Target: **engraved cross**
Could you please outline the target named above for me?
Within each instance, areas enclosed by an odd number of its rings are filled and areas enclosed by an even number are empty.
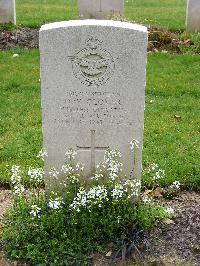
[[[91,171],[94,171],[95,169],[95,151],[98,150],[106,151],[109,147],[108,146],[100,147],[96,146],[95,141],[95,130],[91,130],[91,146],[82,147],[77,145],[77,149],[80,150],[86,151],[90,150],[91,152],[91,162],[90,160],[91,167]]]

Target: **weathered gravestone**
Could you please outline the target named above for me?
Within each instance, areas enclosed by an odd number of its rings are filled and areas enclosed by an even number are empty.
[[[146,66],[147,34],[146,27],[134,24],[116,21],[94,20],[83,20],[48,24],[41,27],[40,34],[41,67],[42,99],[43,129],[44,146],[48,152],[48,156],[45,161],[46,174],[53,167],[60,169],[65,160],[65,151],[70,148],[77,150],[77,160],[85,164],[85,175],[90,175],[96,164],[103,160],[104,154],[107,149],[118,149],[122,154],[122,162],[124,166],[123,174],[130,175],[135,160],[134,174],[140,178],[141,168],[143,133],[144,100],[145,94]],[[133,154],[130,150],[130,142],[133,138],[139,141],[139,148],[137,152],[137,158],[133,158]]]
[[[93,18],[100,19],[106,18],[113,15],[123,15],[124,5],[124,0],[78,0],[79,17],[85,19],[89,19]]]
[[[16,24],[16,15],[15,4],[15,0],[0,0],[0,23],[7,23],[11,22],[15,24]]]
[[[186,19],[187,29],[191,32],[200,32],[200,0],[188,0],[187,5],[187,15]]]

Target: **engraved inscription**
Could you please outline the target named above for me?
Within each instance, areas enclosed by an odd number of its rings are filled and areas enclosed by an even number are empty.
[[[130,124],[129,117],[128,119],[127,111],[122,101],[122,98],[119,92],[107,92],[97,91],[93,92],[85,91],[87,92],[79,91],[70,91],[66,92],[65,96],[61,105],[58,107],[61,113],[60,118],[53,120],[59,122],[66,124],[82,125],[86,125],[84,124],[101,126],[106,125],[111,125],[109,124],[115,125]]]
[[[101,47],[102,41],[94,37],[90,37],[86,42],[86,47],[81,50],[73,56],[68,57],[72,63],[73,72],[76,78],[78,78],[82,84],[86,85],[91,88],[92,86],[97,87],[106,83],[112,76],[115,68],[115,64],[113,59],[109,52]]]

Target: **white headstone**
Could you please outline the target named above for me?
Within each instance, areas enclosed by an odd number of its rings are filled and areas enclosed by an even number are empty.
[[[188,0],[187,5],[187,15],[186,22],[188,31],[193,32],[200,32],[200,0]]]
[[[122,154],[122,162],[124,166],[123,174],[130,175],[134,165],[134,174],[139,178],[141,174],[144,110],[144,105],[146,74],[147,28],[139,25],[123,22],[108,20],[82,20],[48,24],[41,27],[40,34],[41,71],[42,93],[42,117],[44,146],[48,152],[48,156],[45,161],[46,174],[53,167],[60,169],[65,161],[65,153],[67,149],[72,148],[76,150],[78,154],[77,160],[85,164],[85,175],[89,175],[97,163],[103,161],[104,154],[107,149],[118,149]],[[133,138],[139,141],[139,148],[135,159],[130,149],[130,142]]]
[[[15,0],[0,0],[0,23],[7,23],[11,22],[15,24],[16,24],[16,15]]]
[[[124,0],[78,0],[79,17],[83,19],[89,19],[93,18],[98,19],[105,19],[113,15],[123,15],[124,5]]]

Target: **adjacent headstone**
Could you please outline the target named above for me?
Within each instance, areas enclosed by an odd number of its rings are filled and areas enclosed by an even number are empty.
[[[79,18],[84,19],[89,19],[93,18],[98,19],[105,19],[109,17],[110,16],[115,16],[113,15],[119,16],[123,15],[124,5],[124,0],[78,0]]]
[[[0,0],[0,23],[7,23],[11,22],[15,24],[16,24],[16,15],[15,0]]]
[[[60,169],[65,160],[65,153],[67,149],[72,148],[77,151],[77,160],[85,164],[85,175],[90,175],[96,165],[103,160],[104,154],[107,149],[118,149],[122,154],[122,162],[124,166],[123,174],[130,175],[134,166],[134,176],[140,177],[141,173],[144,113],[144,106],[146,71],[147,31],[146,27],[130,23],[108,20],[82,20],[48,24],[41,27],[40,34],[41,71],[42,93],[42,117],[44,146],[48,152],[48,156],[45,161],[45,170],[47,174],[52,167]],[[130,142],[133,138],[139,141],[139,147],[135,159],[130,149]]]
[[[187,5],[187,15],[186,22],[188,31],[193,32],[200,32],[200,0],[188,0]]]

